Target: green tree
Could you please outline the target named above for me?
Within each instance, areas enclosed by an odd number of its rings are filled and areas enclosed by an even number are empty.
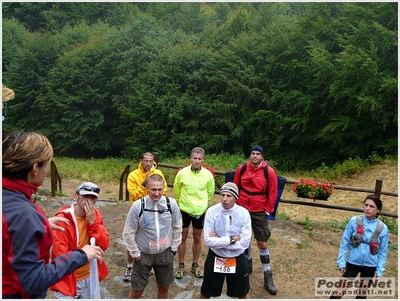
[[[21,46],[17,45],[11,59],[4,77],[8,86],[13,89],[16,95],[14,99],[8,105],[8,111],[7,122],[3,124],[4,130],[7,132],[15,129],[40,130],[39,123],[42,117],[36,102],[37,97],[44,91],[44,85],[49,71],[55,63],[58,55],[62,49],[62,44],[57,36],[47,33],[37,33],[27,35]],[[3,47],[9,48],[8,44]]]
[[[136,153],[144,148],[156,150],[163,150],[168,154],[185,153],[197,144],[203,145],[215,143],[210,127],[210,103],[205,95],[207,91],[202,84],[206,82],[208,66],[214,61],[212,52],[198,47],[189,41],[183,41],[180,43],[167,47],[147,66],[145,71],[140,73],[135,81],[135,93],[129,100],[129,104],[122,113],[132,122],[130,137],[127,142],[127,153]]]
[[[98,25],[94,27],[97,31],[92,33],[91,37],[85,44],[78,44],[70,50],[65,52],[58,58],[57,63],[51,70],[45,84],[46,90],[36,99],[41,112],[46,116],[53,115],[54,121],[50,123],[45,120],[38,123],[46,130],[46,134],[55,141],[57,141],[56,148],[63,152],[76,148],[83,148],[95,153],[102,150],[109,150],[113,148],[120,149],[122,144],[122,139],[113,133],[114,125],[118,123],[118,115],[112,104],[111,95],[109,89],[108,65],[104,63],[103,58],[111,54],[111,41],[115,31],[104,25]]]

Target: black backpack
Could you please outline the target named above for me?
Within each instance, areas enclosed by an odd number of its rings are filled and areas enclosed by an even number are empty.
[[[172,212],[170,203],[170,199],[166,196],[165,195],[168,209],[162,209],[158,210],[150,209],[146,209],[144,208],[145,204],[144,198],[141,198],[141,210],[139,215],[139,219],[143,213],[143,211],[156,212],[160,213],[161,214],[165,212],[170,212],[171,216],[172,214]]]

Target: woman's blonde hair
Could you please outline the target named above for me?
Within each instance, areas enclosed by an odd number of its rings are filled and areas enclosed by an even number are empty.
[[[50,142],[44,135],[37,133],[18,130],[8,134],[2,143],[2,168],[3,177],[11,179],[18,179],[27,180],[27,175],[34,165],[38,164],[40,167],[50,162],[53,156],[53,148]]]

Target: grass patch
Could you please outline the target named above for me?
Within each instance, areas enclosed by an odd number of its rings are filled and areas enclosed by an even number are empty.
[[[290,220],[290,217],[285,213],[284,212],[282,213],[277,212],[275,216],[276,219],[283,220]]]
[[[398,231],[397,220],[396,218],[384,216],[380,216],[379,219],[387,225],[389,233],[393,234],[398,235]],[[341,221],[333,220],[326,222],[319,222],[319,224],[335,229],[339,229],[344,230],[346,227],[350,219],[350,217]],[[310,226],[307,223],[307,218],[306,221],[302,222],[298,222],[303,225],[308,227]]]
[[[341,221],[333,220],[326,222],[320,222],[321,225],[323,225],[327,226],[331,228],[338,229],[342,229],[344,230],[346,226],[350,219],[350,217]]]
[[[271,236],[268,240],[268,247],[276,247],[277,245],[277,243]]]
[[[311,244],[307,241],[305,240],[301,242],[296,244],[298,249],[301,249],[312,248]]]
[[[389,232],[393,234],[398,235],[398,230],[397,219],[393,218],[394,217],[380,216],[379,219],[387,225]]]
[[[305,220],[303,221],[298,222],[299,224],[303,226],[303,228],[307,231],[307,235],[310,237],[313,237],[314,235],[314,231],[313,233],[314,228],[311,223],[309,216],[306,216]]]
[[[306,216],[305,220],[303,221],[297,222],[301,225],[302,225],[304,229],[308,231],[312,231],[313,229],[312,224],[311,226],[311,221],[309,217],[310,216]]]
[[[63,157],[61,158],[52,158],[57,167],[58,172],[60,175],[61,179],[65,179],[69,180],[74,179],[78,179],[81,181],[88,181],[100,183],[108,182],[113,183],[119,183],[119,180],[126,166],[130,164],[134,166],[133,170],[137,168],[137,163],[133,165],[128,159],[113,158],[97,159],[84,159]],[[47,175],[50,176],[50,168]]]
[[[67,197],[69,196],[61,191],[57,191],[55,192],[56,196],[61,197]]]

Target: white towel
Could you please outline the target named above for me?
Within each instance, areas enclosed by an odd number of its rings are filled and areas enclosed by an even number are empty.
[[[90,261],[90,291],[91,299],[101,299],[100,294],[100,288],[98,272],[97,260],[98,259],[94,258]],[[92,246],[95,246],[95,238],[93,237],[89,239]]]

